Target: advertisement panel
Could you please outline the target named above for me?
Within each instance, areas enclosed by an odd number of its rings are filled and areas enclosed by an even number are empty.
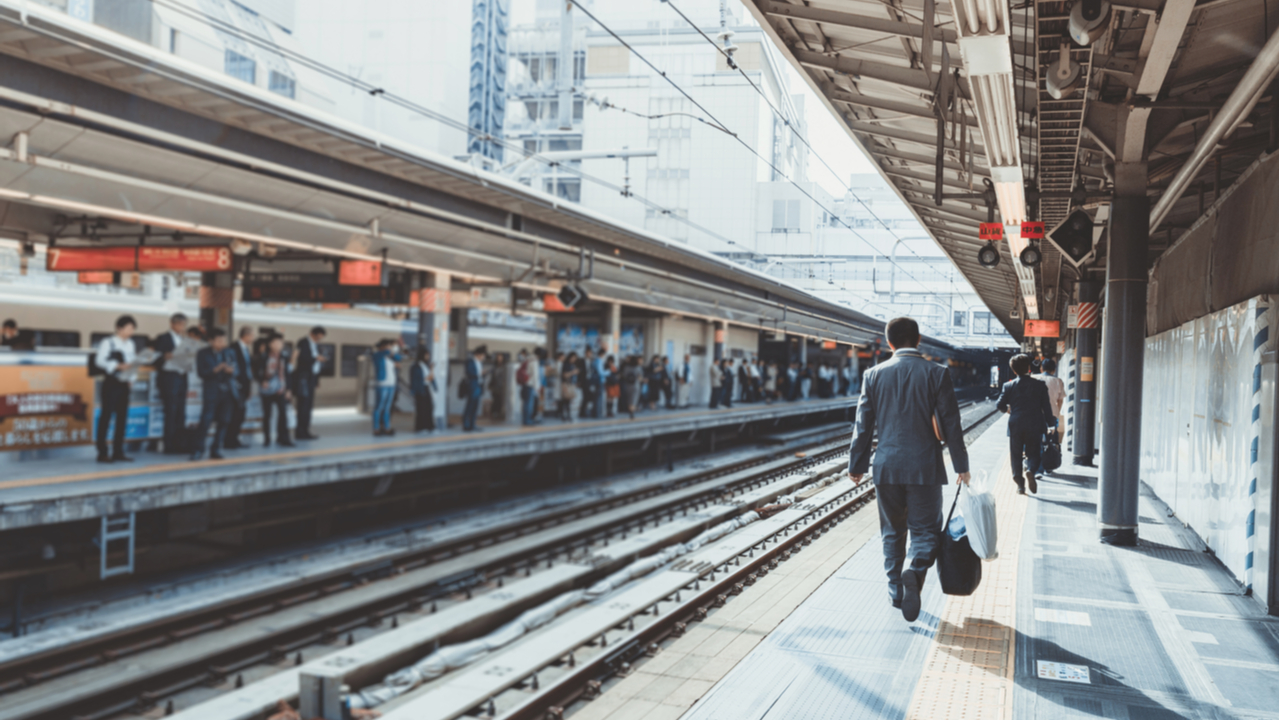
[[[92,443],[93,438],[92,425],[94,398],[94,380],[89,378],[83,355],[47,356],[25,353],[20,356],[4,357],[0,366],[0,451],[43,449]]]

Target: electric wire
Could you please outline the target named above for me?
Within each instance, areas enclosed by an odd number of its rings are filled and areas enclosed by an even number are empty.
[[[860,204],[897,241],[904,241],[899,235],[862,200],[852,188],[841,180],[839,175],[780,111],[763,91],[723,48],[722,48],[670,0],[662,0],[666,4],[725,58],[728,65],[739,73],[766,103],[774,115],[779,118],[792,134],[827,170],[856,202]],[[825,211],[836,218],[874,251],[901,269],[929,294],[926,285],[882,251],[877,248],[851,226],[828,209],[796,182],[763,157],[740,138],[736,138],[745,146]],[[607,27],[583,8],[583,12],[613,36],[644,62],[656,71],[653,65]],[[659,73],[688,98],[690,96],[664,73]],[[907,244],[907,249],[922,262],[928,262]],[[568,0],[580,8],[583,7],[575,0]],[[695,102],[703,112],[707,111]]]
[[[282,46],[267,38],[263,38],[204,11],[169,0],[150,0],[155,4],[165,7],[195,20],[208,23],[219,30],[251,43],[264,50],[278,54],[303,66],[402,108],[436,121],[449,127],[533,159],[571,175],[617,192],[625,197],[633,198],[645,207],[729,245],[737,245],[734,241],[681,215],[675,211],[634,192],[560,161],[527,151],[523,146],[480,130],[440,112],[419,104],[325,64],[299,52]]]

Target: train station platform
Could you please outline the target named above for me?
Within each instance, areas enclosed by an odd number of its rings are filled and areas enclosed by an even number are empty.
[[[1038,495],[1017,496],[1010,472],[1003,417],[969,448],[973,469],[987,468],[994,478],[999,518],[999,558],[984,563],[982,586],[970,597],[945,597],[932,572],[927,580],[920,619],[909,625],[887,601],[876,513],[869,507],[816,540],[798,558],[782,564],[657,652],[571,717],[575,720],[675,719],[798,720],[876,718],[1113,718],[1120,720],[1275,718],[1278,710],[1277,624],[1187,529],[1144,486],[1139,545],[1130,549],[1099,544],[1095,525],[1096,469],[1067,466],[1040,482]]]
[[[856,405],[856,396],[786,402],[743,404],[712,410],[705,407],[641,411],[633,419],[624,415],[609,419],[563,422],[554,420],[528,427],[507,424],[481,425],[482,432],[464,433],[457,426],[425,435],[411,432],[411,418],[397,417],[398,436],[372,437],[369,418],[352,413],[319,414],[313,424],[319,439],[288,448],[262,447],[257,437],[251,447],[227,452],[225,459],[193,461],[177,456],[141,451],[133,454],[134,463],[97,464],[92,446],[46,458],[23,460],[13,454],[0,458],[0,531],[103,517],[110,514],[156,510],[176,506],[356,480],[380,479],[470,463],[528,457],[523,467],[531,470],[541,457],[629,443],[646,450],[654,442],[674,447],[703,438],[714,444],[717,432],[725,436],[747,433],[769,443],[769,433],[817,423],[845,420],[846,411]],[[630,454],[619,454],[615,469],[625,469]]]

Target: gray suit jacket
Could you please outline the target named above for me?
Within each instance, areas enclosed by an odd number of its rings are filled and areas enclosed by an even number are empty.
[[[917,349],[906,348],[896,351],[892,359],[865,372],[855,423],[855,432],[850,451],[849,471],[854,474],[865,474],[871,462],[873,436],[879,426],[874,467],[875,484],[916,485],[942,485],[948,482],[940,444],[934,432],[932,419],[936,416],[956,473],[969,472],[967,451],[964,444],[958,406],[948,368],[924,359]]]

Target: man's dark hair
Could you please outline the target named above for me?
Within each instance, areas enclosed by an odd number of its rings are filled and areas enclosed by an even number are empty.
[[[487,345],[481,345],[474,349],[472,352],[473,355],[488,355]]]
[[[249,326],[242,326],[238,333],[238,337],[242,339],[253,334],[253,329]]]
[[[315,335],[326,336],[327,332],[323,326],[314,326],[310,331],[309,335]]]
[[[178,322],[187,322],[188,318],[183,313],[179,312],[172,315],[171,314],[170,321],[171,324]]]
[[[1015,374],[1019,376],[1027,375],[1030,371],[1031,367],[1031,357],[1025,354],[1017,354],[1010,361],[1010,367]]]
[[[12,319],[6,319],[3,323],[3,329],[16,329],[18,326],[16,321]]]
[[[915,347],[919,345],[920,335],[918,323],[914,319],[907,317],[900,317],[889,320],[885,327],[885,334],[888,342],[896,348]]]
[[[222,337],[226,335],[226,331],[219,327],[211,327],[206,332],[207,340],[211,341],[219,337]]]
[[[137,323],[134,317],[126,314],[127,315],[121,315],[117,320],[114,327],[118,330],[131,325],[136,328],[137,327]]]
[[[1042,371],[1046,373],[1052,373],[1056,371],[1056,362],[1053,358],[1048,358],[1042,361],[1041,366]]]

